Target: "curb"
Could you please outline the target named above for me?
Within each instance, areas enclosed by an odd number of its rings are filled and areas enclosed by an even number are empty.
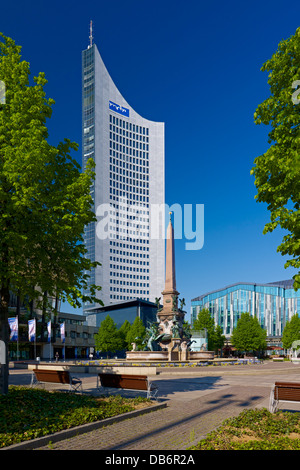
[[[1,449],[0,450],[34,450],[47,445],[50,443],[54,443],[80,435],[94,430],[103,427],[110,425],[116,422],[120,422],[124,420],[133,418],[145,414],[162,409],[167,407],[167,402],[163,402],[140,410],[136,410],[119,415],[99,421],[93,422],[61,431],[38,438],[11,445]]]

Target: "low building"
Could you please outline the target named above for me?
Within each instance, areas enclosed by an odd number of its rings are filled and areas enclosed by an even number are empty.
[[[95,352],[95,346],[94,335],[98,332],[98,328],[87,325],[85,315],[66,313],[60,312],[55,315],[48,312],[46,321],[43,316],[33,313],[33,317],[25,308],[20,308],[18,314],[18,339],[14,341],[9,341],[9,356],[10,360],[29,360],[38,357],[42,360],[54,361],[57,352],[60,360],[67,359],[88,358],[90,354]],[[34,341],[29,341],[28,334],[28,320],[34,318],[36,321],[36,335]],[[62,342],[60,326],[63,322],[65,326],[65,341]],[[47,322],[51,319],[51,341],[48,340]],[[15,316],[16,312],[13,305],[10,308],[10,317]]]
[[[157,309],[157,305],[149,301],[138,299],[130,300],[112,304],[102,307],[97,307],[86,310],[87,321],[87,325],[99,328],[102,322],[108,314],[113,319],[116,324],[117,328],[120,328],[127,319],[132,324],[137,316],[141,319],[145,327],[147,327],[149,323],[156,321]]]
[[[65,323],[65,341],[63,344],[60,335],[60,330],[58,333],[58,337],[56,341],[53,345],[53,352],[54,356],[58,351],[60,359],[65,352],[65,358],[88,358],[90,355],[95,353],[95,344],[94,335],[98,332],[98,328],[87,324],[85,315],[80,315],[60,312],[58,315],[58,325]]]
[[[240,282],[202,295],[191,300],[191,318],[192,324],[196,319],[199,311],[203,309],[208,309],[213,316],[216,325],[220,325],[225,336],[229,339],[240,317],[242,312],[248,312],[253,316],[257,317],[262,328],[267,331],[268,343],[280,347],[280,342],[283,330],[286,324],[294,314],[300,313],[300,292],[293,289],[293,280],[282,281],[265,284],[251,283],[244,283]]]

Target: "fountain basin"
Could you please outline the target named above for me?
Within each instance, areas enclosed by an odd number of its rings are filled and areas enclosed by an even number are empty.
[[[181,360],[193,361],[210,360],[214,360],[214,351],[187,351],[185,360],[181,356],[180,351],[177,358],[171,358],[168,351],[128,351],[126,354],[126,360],[131,361],[160,361]]]

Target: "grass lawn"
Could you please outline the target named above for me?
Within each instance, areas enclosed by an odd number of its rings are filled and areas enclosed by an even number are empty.
[[[191,450],[300,450],[300,413],[296,412],[287,412],[279,411],[275,413],[271,413],[265,408],[262,409],[248,410],[243,411],[239,416],[225,420],[217,430],[208,434],[206,438],[200,441],[196,446],[190,447]]]
[[[130,398],[124,398],[119,395],[115,395],[107,398],[103,396],[99,398],[71,393],[63,392],[51,392],[40,389],[34,389],[18,386],[11,386],[7,395],[0,395],[0,448],[35,438],[80,425],[100,420],[128,412],[144,406],[148,406],[153,403],[144,397]]]

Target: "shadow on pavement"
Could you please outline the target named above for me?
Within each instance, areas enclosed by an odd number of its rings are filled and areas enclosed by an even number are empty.
[[[238,392],[235,394],[222,394],[215,400],[205,400],[205,396],[199,403],[200,410],[189,414],[187,414],[187,410],[185,410],[185,416],[180,416],[180,410],[178,410],[178,418],[176,418],[167,424],[147,433],[144,429],[139,436],[137,434],[134,439],[130,439],[112,447],[106,447],[107,450],[111,449],[115,450],[125,448],[133,444],[138,444],[138,442],[148,438],[152,438],[158,435],[165,435],[169,432],[173,432],[176,434],[181,425],[188,424],[192,427],[194,422],[196,423],[207,415],[219,416],[220,422],[218,425],[227,417],[239,414],[244,408],[248,408],[253,406],[254,402],[265,397],[260,395],[252,396],[250,395],[246,401],[243,397],[243,400],[239,399]],[[167,414],[168,410],[167,409],[159,411],[161,413]],[[228,407],[228,411],[226,411],[226,407]]]
[[[174,378],[162,379],[155,381],[155,378],[153,381],[158,385],[159,393],[159,397],[167,397],[171,398],[173,394],[180,392],[186,392],[203,391],[211,389],[218,389],[226,384],[219,382],[224,378],[220,376],[210,376],[206,377],[180,378]]]

